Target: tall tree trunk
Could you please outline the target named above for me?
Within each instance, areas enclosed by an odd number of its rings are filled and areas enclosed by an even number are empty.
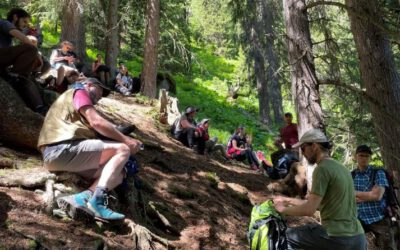
[[[263,38],[264,34],[262,26],[263,24],[263,11],[259,1],[253,0],[248,0],[248,8],[255,11],[255,15],[250,15],[247,20],[248,24],[245,26],[249,27],[251,46],[250,50],[251,56],[253,60],[254,66],[254,71],[256,82],[257,89],[258,93],[259,107],[259,113],[261,122],[269,126],[271,123],[269,95],[269,91],[268,84],[266,76],[265,48],[265,44]]]
[[[114,78],[115,72],[115,67],[117,63],[117,60],[119,52],[119,38],[118,33],[119,29],[118,20],[118,10],[119,0],[110,0],[108,11],[108,20],[106,38],[106,55],[105,59],[106,65],[110,68],[110,72],[111,78]]]
[[[10,144],[10,145],[21,146],[36,149],[40,131],[43,123],[43,117],[27,108],[25,104],[10,85],[1,78],[0,79],[0,109],[2,116],[0,120],[0,142]]]
[[[264,27],[265,33],[265,51],[265,58],[268,63],[267,72],[267,79],[269,83],[269,98],[268,98],[274,114],[274,121],[277,123],[283,123],[283,115],[282,98],[281,87],[279,81],[279,76],[277,73],[279,66],[279,64],[274,43],[276,39],[275,32],[274,28],[275,20],[273,13],[273,7],[270,0],[264,0],[260,2],[262,7],[263,19],[262,26]]]
[[[286,29],[288,40],[288,50],[291,75],[292,89],[292,94],[294,97],[296,108],[299,134],[300,138],[304,132],[312,128],[318,128],[325,130],[324,118],[321,106],[320,98],[317,81],[312,52],[312,46],[307,11],[303,9],[305,5],[305,0],[283,0]]]
[[[75,51],[79,59],[84,62],[86,58],[85,22],[84,13],[84,7],[83,0],[65,0],[64,5],[62,11],[62,29],[60,39],[62,41],[67,40],[73,43],[75,47]]]
[[[146,13],[147,17],[147,21],[145,39],[145,43],[143,63],[143,67],[141,77],[141,82],[142,84],[141,89],[141,93],[151,98],[155,98],[157,93],[156,92],[157,65],[157,53],[159,37],[160,10],[160,0],[148,0]]]
[[[390,46],[390,41],[387,36],[380,28],[373,24],[373,22],[383,23],[382,16],[378,5],[378,1],[362,0],[346,0],[346,5],[350,8],[348,12],[351,27],[360,62],[359,66],[362,80],[365,85],[367,94],[379,103],[379,106],[371,102],[371,112],[376,133],[381,147],[383,159],[387,168],[400,171],[400,149],[399,145],[400,131],[400,125],[396,121],[390,120],[390,115],[398,116],[400,109],[400,77],[395,64],[392,50]]]

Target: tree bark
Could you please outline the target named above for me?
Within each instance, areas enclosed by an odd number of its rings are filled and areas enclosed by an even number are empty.
[[[2,116],[0,120],[0,142],[8,144],[36,149],[38,138],[43,122],[43,117],[31,111],[25,104],[10,85],[1,78],[0,79],[0,108]]]
[[[274,42],[276,39],[274,27],[275,22],[275,18],[273,14],[273,7],[270,0],[265,0],[260,2],[262,7],[262,13],[263,19],[262,26],[264,27],[265,37],[265,58],[268,64],[266,72],[269,88],[269,96],[268,100],[272,108],[274,116],[274,121],[277,123],[283,123],[283,114],[282,99],[281,86],[279,82],[279,76],[277,72],[279,67],[279,62],[277,56],[275,47]]]
[[[62,11],[62,29],[60,39],[62,41],[66,40],[72,42],[75,47],[75,52],[80,60],[83,62],[85,61],[86,57],[85,21],[84,14],[84,7],[83,0],[65,0],[64,5]]]
[[[110,74],[112,80],[115,74],[115,65],[117,64],[117,60],[119,52],[119,38],[118,33],[119,29],[118,20],[118,10],[119,0],[111,0],[109,4],[108,15],[108,21],[106,37],[106,53],[105,60],[106,64],[110,69]]]
[[[395,64],[392,50],[390,46],[390,41],[381,28],[375,25],[376,22],[383,23],[381,12],[377,1],[359,0],[346,0],[346,4],[350,9],[348,13],[350,20],[351,29],[360,61],[359,66],[362,80],[366,88],[366,94],[380,101],[380,105],[370,102],[372,117],[374,126],[381,148],[383,160],[387,168],[394,170],[400,171],[400,149],[398,141],[400,137],[400,124],[392,120],[388,120],[386,113],[398,116],[400,108],[400,76]],[[382,113],[382,106],[386,110]],[[360,19],[361,16],[369,17]]]
[[[295,102],[297,115],[299,136],[300,137],[308,130],[312,128],[318,128],[325,130],[324,116],[322,111],[318,87],[318,83],[315,70],[312,52],[312,45],[307,12],[304,8],[305,4],[305,0],[283,0],[284,11],[286,30],[288,41],[288,49],[292,88],[292,92]]]
[[[157,67],[157,53],[159,38],[160,11],[160,0],[148,0],[146,13],[147,17],[147,23],[146,30],[144,51],[143,66],[141,77],[142,84],[141,89],[142,94],[151,98],[156,98],[156,89]]]

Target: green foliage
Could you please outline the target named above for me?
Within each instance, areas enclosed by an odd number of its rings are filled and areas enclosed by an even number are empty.
[[[214,172],[207,172],[206,174],[206,178],[209,182],[211,187],[215,188],[219,187],[218,186],[219,179],[216,173]]]

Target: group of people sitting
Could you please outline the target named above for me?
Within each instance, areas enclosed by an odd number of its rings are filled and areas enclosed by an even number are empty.
[[[82,62],[74,51],[74,45],[68,41],[62,41],[57,49],[53,50],[49,59],[40,53],[38,46],[42,41],[41,33],[37,29],[29,26],[30,16],[26,11],[20,8],[13,8],[8,12],[6,20],[0,20],[0,76],[11,84],[12,86],[32,110],[43,115],[47,112],[48,108],[57,97],[69,88],[74,87],[76,83],[82,83],[89,77],[97,78],[103,84],[115,89],[124,95],[128,95],[140,91],[140,79],[130,77],[126,66],[120,62],[116,79],[112,80],[110,74],[110,68],[104,64],[101,54],[98,54],[92,65],[91,71],[86,70],[83,74],[84,66],[84,62]],[[17,45],[13,45],[13,38],[21,42]]]

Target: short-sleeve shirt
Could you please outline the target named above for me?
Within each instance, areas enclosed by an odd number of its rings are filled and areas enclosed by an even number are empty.
[[[293,124],[293,123],[282,128],[280,132],[281,133],[281,137],[285,145],[285,148],[289,149],[292,148],[293,145],[298,142],[298,135],[297,124]]]
[[[354,187],[356,191],[365,192],[371,191],[374,185],[386,188],[389,186],[388,181],[384,172],[383,171],[375,170],[373,166],[368,166],[363,172],[358,169],[354,171]],[[385,210],[387,206],[386,201],[385,194],[380,201],[373,201],[361,202],[357,203],[358,213],[358,217],[361,221],[367,225],[377,222],[381,220],[385,217]],[[375,174],[374,181],[372,180],[374,171],[376,171]]]
[[[11,47],[12,43],[12,39],[13,37],[9,32],[14,29],[17,29],[14,24],[6,20],[0,20],[0,48],[6,48]]]
[[[194,126],[196,126],[196,121],[192,118],[188,116],[186,115],[188,114],[183,113],[180,118],[178,123],[177,124],[175,131],[175,133],[181,133],[179,132],[183,131],[183,127],[182,127],[181,123],[183,120],[187,120],[188,122]]]
[[[357,217],[357,209],[352,177],[347,169],[335,160],[331,159],[326,159],[319,162],[313,173],[311,193],[322,197],[321,203],[319,208],[321,217],[321,224],[327,232],[329,236],[354,236],[364,233],[362,226]]]
[[[73,105],[75,110],[79,112],[79,111],[82,107],[89,106],[93,106],[93,104],[87,91],[83,89],[79,89],[75,91],[73,98]]]

